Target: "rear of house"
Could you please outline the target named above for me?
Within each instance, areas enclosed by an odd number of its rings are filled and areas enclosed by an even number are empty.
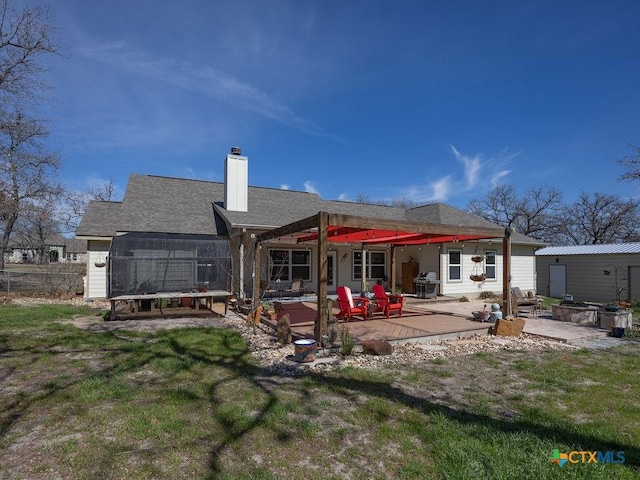
[[[459,229],[490,228],[500,234],[504,228],[464,211],[439,203],[408,209],[391,206],[324,200],[316,194],[248,185],[248,160],[236,149],[226,157],[224,183],[132,174],[122,202],[91,202],[76,233],[78,237],[87,240],[88,252],[85,298],[97,298],[110,296],[109,259],[114,237],[131,234],[212,236],[228,241],[232,257],[231,290],[240,297],[252,295],[253,285],[254,236],[320,213],[360,216],[365,223],[380,220],[404,220],[419,224],[452,226]],[[503,279],[502,238],[474,241],[454,241],[416,245],[397,245],[381,244],[364,246],[357,243],[332,243],[327,254],[329,266],[327,285],[329,292],[335,292],[338,285],[346,285],[358,293],[382,279],[388,289],[409,294],[416,293],[415,280],[419,273],[433,272],[438,280],[436,294],[453,296],[473,296],[486,291],[501,293]],[[313,291],[317,285],[319,252],[316,243],[299,244],[292,238],[281,237],[262,244],[267,251],[262,254],[261,280],[284,289],[295,279],[301,279]],[[511,285],[520,287],[524,291],[535,290],[536,278],[534,250],[542,245],[539,241],[516,233],[512,237]],[[139,288],[128,281],[123,291]],[[484,260],[477,264],[470,259],[481,254]],[[395,269],[396,285],[391,285],[391,269]],[[198,278],[195,273],[189,278],[195,288]],[[483,281],[472,281],[477,274],[482,274]]]

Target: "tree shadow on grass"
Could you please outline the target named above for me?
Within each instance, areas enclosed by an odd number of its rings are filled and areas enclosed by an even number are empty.
[[[457,409],[432,402],[412,395],[385,382],[371,381],[312,373],[308,375],[335,394],[349,396],[355,393],[373,398],[392,399],[395,404],[405,406],[428,415],[439,414],[458,423],[484,427],[507,434],[523,432],[527,432],[542,440],[546,440],[558,444],[573,445],[577,450],[590,451],[625,451],[625,465],[637,470],[640,469],[640,450],[637,446],[617,441],[606,441],[597,436],[584,434],[570,428],[557,425],[548,425],[522,420],[508,420]]]
[[[10,345],[6,344],[1,356],[24,355],[27,362],[29,356],[92,353],[99,352],[109,360],[99,369],[86,374],[62,376],[21,395],[4,405],[5,413],[0,424],[0,438],[4,437],[14,424],[27,412],[49,397],[62,394],[91,375],[106,379],[112,376],[136,372],[159,360],[170,360],[175,363],[174,370],[163,373],[169,378],[191,368],[197,363],[213,367],[216,377],[210,381],[207,392],[208,400],[216,413],[216,420],[224,432],[223,436],[210,437],[207,441],[211,443],[208,464],[209,476],[214,479],[225,471],[221,461],[226,450],[246,437],[254,430],[266,426],[272,430],[276,441],[286,443],[291,441],[292,433],[270,421],[269,416],[280,403],[278,391],[283,378],[271,370],[257,368],[244,343],[239,342],[237,332],[224,333],[219,339],[223,354],[219,354],[180,336],[181,331],[165,331],[148,338],[128,337],[121,331],[117,336],[106,334],[92,334],[105,336],[105,348],[97,340],[89,347],[61,347],[55,344],[41,345],[37,348],[12,350]],[[527,432],[542,440],[590,451],[624,451],[627,466],[637,470],[640,466],[640,452],[637,446],[618,441],[604,441],[597,436],[584,434],[567,427],[522,420],[507,420],[439,404],[411,394],[385,381],[356,379],[338,374],[309,371],[306,375],[307,380],[350,402],[355,397],[377,398],[392,402],[399,407],[406,407],[427,415],[438,414],[462,424],[485,427],[506,434]],[[230,402],[224,388],[242,378],[250,386],[257,390],[253,393],[261,400],[249,417],[236,420],[216,412]],[[307,383],[302,378],[288,382],[304,402],[310,394]],[[102,471],[109,471],[118,461],[113,451],[95,462]],[[211,329],[197,329],[198,335],[205,335]],[[151,340],[159,345],[144,343]]]

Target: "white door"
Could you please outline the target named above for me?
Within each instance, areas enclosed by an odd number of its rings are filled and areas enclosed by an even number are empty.
[[[564,294],[568,293],[566,290],[566,265],[550,265],[549,277],[550,279],[549,289],[549,293],[550,297],[558,298],[562,298]]]

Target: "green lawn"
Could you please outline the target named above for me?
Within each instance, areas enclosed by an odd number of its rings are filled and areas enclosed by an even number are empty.
[[[418,364],[390,366],[374,370],[351,368],[283,378],[257,367],[238,332],[221,329],[180,329],[151,334],[129,332],[91,333],[58,321],[87,311],[62,306],[25,307],[0,305],[0,478],[134,478],[138,479],[215,478],[379,478],[488,479],[640,478],[640,344],[629,344],[607,351],[513,351],[448,358]],[[577,453],[562,468],[549,460],[554,453],[600,452],[602,460],[624,458],[624,463],[583,463]]]

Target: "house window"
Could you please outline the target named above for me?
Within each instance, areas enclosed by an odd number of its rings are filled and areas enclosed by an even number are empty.
[[[298,250],[294,249],[288,250],[270,250],[269,255],[269,277],[270,281],[287,281],[295,279],[301,279],[307,281],[311,281],[311,252],[308,250]]]
[[[366,275],[367,279],[384,279],[386,276],[386,251],[366,251],[367,258],[366,265],[367,270]],[[354,280],[358,280],[362,279],[362,251],[353,251],[352,277]]]
[[[487,279],[496,280],[496,251],[487,250],[489,251],[485,251],[485,274]]]
[[[462,254],[461,250],[448,250],[448,281],[461,281],[462,277],[462,266],[461,262],[462,258]]]

